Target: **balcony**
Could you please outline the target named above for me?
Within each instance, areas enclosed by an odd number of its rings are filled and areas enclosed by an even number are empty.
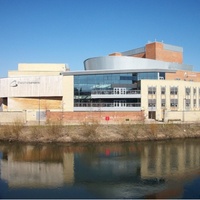
[[[92,90],[91,93],[91,97],[92,99],[103,98],[141,98],[141,91],[139,90],[127,90],[121,89],[120,91],[120,87],[118,90]]]
[[[74,106],[74,111],[140,111],[141,109],[141,103],[128,103],[121,101],[116,101],[112,103],[79,103],[75,103]]]

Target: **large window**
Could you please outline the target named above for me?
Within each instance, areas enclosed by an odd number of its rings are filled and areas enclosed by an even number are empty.
[[[148,107],[156,107],[156,99],[148,99]]]
[[[170,99],[170,106],[173,107],[178,107],[178,99]]]
[[[156,94],[156,87],[155,87],[151,86],[153,87],[148,87],[148,94]]]
[[[102,102],[109,102],[114,100],[112,98],[112,100],[104,98],[105,99],[97,99],[91,98],[91,94],[96,94],[100,92],[102,92],[108,94],[113,94],[115,90],[113,89],[118,88],[121,92],[122,90],[128,93],[130,89],[130,91],[140,91],[140,84],[136,79],[136,74],[134,73],[121,73],[119,74],[100,74],[94,75],[96,74],[78,75],[74,75],[74,103],[79,103],[83,102],[88,103],[101,101]],[[136,98],[134,99],[130,99],[126,101],[129,103],[140,103],[140,98]]]
[[[158,73],[156,72],[143,72],[141,73],[137,73],[137,80],[148,79],[156,79],[154,80],[158,79]]]
[[[170,87],[170,94],[173,95],[177,95],[178,93],[178,87]]]
[[[137,83],[135,80],[135,76],[132,75],[132,73],[126,73],[122,74],[107,74],[89,75],[75,75],[74,78],[74,94],[77,95],[87,95],[91,94],[91,91],[94,90],[101,90],[112,89],[113,87],[113,85],[121,85],[125,84],[128,88],[128,85],[130,85],[129,88],[133,87],[133,84]]]
[[[159,72],[159,79],[163,80],[164,78],[165,80],[165,73],[163,72]]]

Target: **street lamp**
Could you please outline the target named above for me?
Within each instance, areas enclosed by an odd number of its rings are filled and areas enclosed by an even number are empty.
[[[185,102],[186,98],[183,98],[183,122],[185,121],[184,117],[185,118],[184,114],[185,108]]]
[[[38,91],[38,122],[40,126],[40,106],[41,108],[40,101],[40,97],[41,99],[40,94],[40,77],[38,77],[38,84],[39,82]]]

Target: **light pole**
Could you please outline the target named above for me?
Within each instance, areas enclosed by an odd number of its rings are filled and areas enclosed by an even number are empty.
[[[184,112],[185,110],[185,102],[186,98],[183,98],[183,123],[185,120]]]
[[[38,108],[38,122],[40,126],[40,77],[38,78],[39,82],[38,93],[38,105],[39,103]]]

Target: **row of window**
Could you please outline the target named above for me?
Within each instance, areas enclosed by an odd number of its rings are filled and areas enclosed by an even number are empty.
[[[156,107],[156,99],[148,99],[148,107]],[[178,99],[170,99],[170,107],[178,107]],[[191,103],[191,99],[186,99],[182,100],[184,101],[184,107],[190,107]],[[161,99],[161,107],[165,107],[166,105],[166,99]],[[197,100],[195,99],[193,99],[193,106],[196,107],[197,105]],[[200,104],[200,98],[199,100],[199,106]]]
[[[177,95],[178,93],[178,87],[170,87],[170,94],[173,95]],[[148,94],[156,94],[156,87],[148,87]],[[186,95],[190,95],[191,93],[191,88],[187,87],[185,89],[185,93]],[[161,94],[164,95],[165,95],[166,91],[166,88],[165,87],[161,87]],[[196,95],[197,91],[197,89],[195,88],[193,88],[193,95]],[[200,94],[200,87],[199,89],[199,96]]]

